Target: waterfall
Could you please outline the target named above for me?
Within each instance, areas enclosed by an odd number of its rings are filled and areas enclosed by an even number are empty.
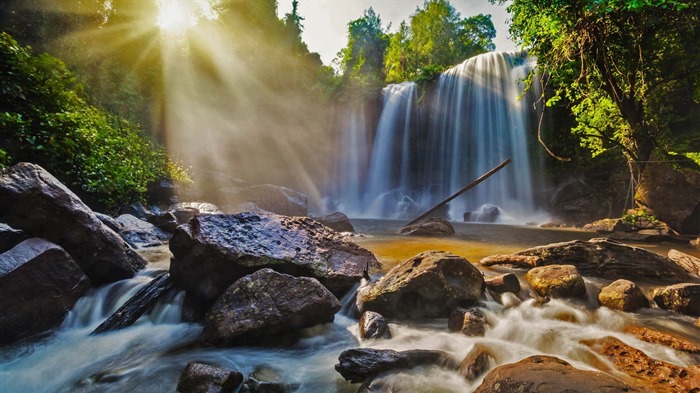
[[[537,186],[532,174],[539,168],[539,160],[531,157],[529,135],[533,135],[536,91],[523,95],[524,81],[535,62],[518,52],[493,52],[471,58],[441,74],[432,88],[424,87],[421,94],[414,82],[389,85],[382,90],[383,105],[374,136],[365,130],[362,134],[369,146],[366,151],[351,150],[362,147],[359,142],[345,143],[340,153],[340,166],[345,170],[339,179],[347,191],[340,191],[338,207],[351,216],[373,218],[409,218],[443,200],[507,158],[512,158],[513,163],[464,195],[450,203],[449,216],[458,221],[464,216],[472,221],[508,221],[523,222],[537,213],[534,191]],[[344,139],[358,138],[355,124],[368,124],[353,117],[346,125]]]

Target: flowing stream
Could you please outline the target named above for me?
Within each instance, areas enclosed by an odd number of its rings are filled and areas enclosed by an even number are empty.
[[[189,361],[199,361],[241,371],[244,375],[262,368],[276,368],[283,380],[297,392],[356,392],[359,386],[345,382],[333,367],[342,351],[359,346],[399,350],[430,349],[446,351],[461,361],[476,343],[485,345],[495,354],[496,362],[490,366],[514,362],[533,354],[550,354],[561,358],[582,369],[599,369],[608,363],[579,341],[607,336],[614,336],[655,358],[682,366],[692,365],[694,361],[689,356],[662,346],[645,343],[621,331],[626,325],[641,325],[672,332],[698,344],[698,328],[692,326],[692,318],[655,309],[647,309],[638,314],[616,312],[603,308],[594,308],[591,301],[572,303],[555,300],[540,306],[532,300],[522,300],[514,295],[504,297],[501,304],[489,299],[485,301],[488,324],[485,337],[471,337],[447,331],[447,319],[391,323],[392,340],[358,341],[357,320],[340,311],[334,322],[305,330],[302,339],[292,347],[278,348],[237,347],[231,348],[213,348],[198,343],[201,325],[180,322],[183,296],[177,292],[162,301],[131,328],[91,337],[90,332],[140,288],[167,266],[168,252],[162,249],[151,258],[149,268],[134,278],[95,289],[80,300],[58,331],[38,341],[3,348],[0,366],[0,393],[57,392],[174,392],[182,369]],[[432,249],[444,249],[464,256],[473,262],[484,256],[510,252],[530,246],[593,236],[582,232],[482,224],[456,224],[457,235],[451,239],[405,238],[393,234],[398,221],[357,220],[356,227],[363,235],[353,239],[376,253],[387,269],[417,252]],[[392,385],[395,391],[418,392],[470,392],[477,387],[481,381],[468,382],[456,373],[433,367],[422,367],[388,375],[377,381]],[[594,280],[586,280],[589,289],[603,284]],[[346,311],[353,298],[342,299]],[[662,253],[667,245],[662,244],[656,250]]]

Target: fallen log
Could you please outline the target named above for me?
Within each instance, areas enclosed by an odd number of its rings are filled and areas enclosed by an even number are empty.
[[[140,290],[122,306],[94,330],[90,335],[95,335],[114,330],[122,329],[133,325],[142,315],[151,310],[156,300],[168,291],[174,287],[169,273],[163,273],[155,278]]]

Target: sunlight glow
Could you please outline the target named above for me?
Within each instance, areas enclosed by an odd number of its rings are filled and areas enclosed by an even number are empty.
[[[190,28],[194,27],[197,23],[197,18],[192,2],[180,0],[160,0],[158,3],[158,8],[157,25],[164,33],[177,35],[184,34]]]

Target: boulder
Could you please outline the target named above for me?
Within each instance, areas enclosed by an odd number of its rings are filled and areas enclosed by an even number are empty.
[[[634,282],[624,279],[620,279],[615,281],[607,286],[603,287],[598,295],[598,299],[601,305],[611,309],[629,312],[635,311],[641,308],[649,307],[649,301],[639,287]]]
[[[234,282],[207,312],[205,317],[203,338],[208,342],[221,346],[229,346],[244,342],[249,345],[253,340],[263,341],[273,339],[278,335],[295,332],[301,329],[333,321],[335,313],[342,307],[336,297],[315,279],[304,277],[296,277],[276,272],[271,269],[261,269]]]
[[[103,224],[95,215],[77,196],[41,167],[27,163],[21,163],[0,172],[0,221],[25,231],[30,235],[44,238],[60,246],[66,250],[95,285],[132,277],[137,271],[145,267],[146,262],[118,235]]]
[[[452,311],[448,319],[448,329],[451,331],[458,331],[468,336],[484,336],[485,332],[486,318],[484,314],[479,309],[475,307],[467,309],[459,307]]]
[[[196,216],[187,223],[178,227],[170,242],[170,249],[175,257],[171,262],[171,274],[174,282],[186,290],[188,295],[206,307],[219,297],[227,287],[239,278],[263,268],[270,268],[280,272],[297,276],[314,277],[339,297],[361,281],[364,269],[378,267],[379,263],[372,253],[347,240],[336,232],[309,218],[280,216],[271,213],[247,212],[234,215],[209,214]]]
[[[575,266],[569,265],[552,265],[534,268],[528,271],[526,278],[530,285],[540,297],[567,298],[583,297],[586,292],[585,284],[582,276],[580,275]]]
[[[624,332],[634,335],[639,340],[668,347],[678,351],[680,351],[692,354],[700,354],[700,346],[692,343],[682,338],[669,333],[662,332],[639,326],[629,326],[624,329]]]
[[[550,265],[559,264],[574,265],[582,275],[596,277],[611,280],[622,278],[634,281],[640,280],[653,282],[672,283],[687,282],[691,276],[670,259],[641,248],[629,246],[605,238],[595,238],[588,241],[573,240],[569,242],[557,243],[528,249],[514,254],[521,256],[535,256],[542,259],[541,265]]]
[[[673,261],[680,266],[687,272],[696,276],[700,276],[700,258],[695,257],[691,255],[684,253],[674,249],[671,249],[668,254],[668,257]]]
[[[105,225],[112,230],[118,234],[122,227],[122,224],[116,221],[116,219],[111,216],[97,212],[95,212],[95,216]]]
[[[149,222],[128,214],[122,214],[115,219],[121,226],[118,234],[134,248],[143,248],[159,246],[169,239],[170,235]]]
[[[696,392],[700,387],[700,370],[697,366],[685,368],[652,358],[641,351],[628,345],[614,337],[605,337],[601,339],[584,341],[593,351],[605,357],[620,371],[628,375],[633,380],[653,392],[666,392],[670,393],[681,392]]]
[[[27,234],[23,230],[15,229],[6,224],[0,223],[0,253],[4,253],[23,241],[29,238]]]
[[[375,311],[387,317],[401,319],[446,318],[454,308],[462,306],[472,306],[484,293],[484,281],[480,271],[464,258],[444,251],[428,251],[417,255],[396,266],[388,272],[378,281],[359,290],[357,302],[360,312]]]
[[[538,256],[503,254],[499,254],[486,257],[481,259],[480,263],[484,266],[506,265],[528,269],[535,267],[542,266],[544,261]]]
[[[126,214],[145,220],[152,216],[154,214],[140,202],[135,202],[131,204],[121,207],[118,211],[118,215],[122,215]]]
[[[279,371],[269,367],[258,367],[255,371],[248,375],[248,376],[243,383],[238,393],[290,393],[295,391],[299,388],[294,384],[290,384],[284,381]]]
[[[213,366],[196,362],[189,362],[181,374],[177,388],[177,392],[182,393],[234,393],[241,384],[243,380],[242,374],[236,371]]]
[[[450,355],[442,351],[428,350],[410,350],[399,352],[387,349],[359,348],[343,351],[339,356],[339,363],[335,365],[335,370],[341,374],[344,379],[353,383],[359,383],[374,377],[383,372],[400,369],[408,369],[420,366],[433,365],[452,370],[456,370],[458,366],[457,361]]]
[[[492,223],[497,222],[503,214],[502,210],[497,206],[490,204],[485,204],[475,211],[471,212],[464,212],[463,218],[465,222],[471,222]]]
[[[198,214],[222,214],[222,212],[216,205],[206,202],[180,202],[169,206],[167,211],[173,214],[176,218],[179,224],[187,223],[191,218]]]
[[[583,226],[582,229],[588,231],[594,231],[600,233],[625,232],[632,229],[619,218],[607,218],[592,222]]]
[[[354,232],[354,228],[349,219],[346,215],[340,212],[335,212],[322,217],[316,220],[328,227],[338,232]]]
[[[459,367],[459,373],[465,377],[468,381],[473,381],[482,376],[489,368],[491,361],[495,359],[495,357],[488,347],[482,344],[475,344],[474,346],[461,363]]]
[[[505,293],[509,292],[517,294],[521,289],[520,282],[516,275],[512,273],[504,273],[506,274],[501,274],[489,276],[484,277],[486,288],[494,293],[499,294]]]
[[[277,214],[289,216],[306,216],[308,212],[307,203],[308,198],[304,195],[291,189],[270,184],[264,184],[247,187],[223,189],[219,191],[219,199],[227,206],[233,207],[248,202],[253,203],[261,209]]]
[[[59,326],[66,315],[78,300],[90,287],[90,281],[69,255],[59,246],[40,238],[31,238],[22,242],[10,250],[0,255],[0,328],[0,344],[8,344]]]
[[[650,162],[646,166],[637,187],[635,201],[647,209],[654,216],[682,234],[695,234],[700,233],[700,172],[694,170],[678,167],[674,167],[672,163],[658,162]]]
[[[475,393],[574,393],[603,392],[608,393],[621,392],[646,392],[647,390],[629,385],[607,374],[600,372],[576,369],[567,362],[553,356],[535,355],[524,359],[516,363],[502,365],[494,369],[486,375],[481,385],[476,389]]]
[[[371,311],[365,311],[362,315],[359,321],[359,334],[361,339],[379,339],[381,338],[388,339],[392,337],[387,321],[382,315]]]
[[[682,283],[661,288],[655,289],[653,293],[653,299],[660,308],[692,316],[700,316],[700,284]]]
[[[400,231],[401,234],[413,236],[446,236],[453,235],[455,232],[453,227],[447,220],[440,218],[432,217],[414,224],[403,227]]]
[[[164,231],[169,233],[173,233],[179,224],[176,216],[172,212],[168,211],[161,211],[148,218],[148,222],[154,225]]]

